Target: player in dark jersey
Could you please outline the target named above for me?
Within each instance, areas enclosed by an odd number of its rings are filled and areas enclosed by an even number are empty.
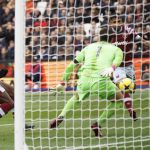
[[[100,37],[102,38],[100,39],[105,38],[104,40],[106,40],[111,43],[117,46],[122,49],[124,56],[123,61],[120,66],[121,67],[116,68],[116,69],[113,75],[113,82],[117,84],[119,82],[124,78],[129,78],[133,80],[135,83],[135,74],[134,67],[132,61],[133,55],[134,57],[133,50],[133,42],[137,40],[140,40],[141,37],[130,27],[126,25],[124,25],[122,19],[115,15],[115,16],[110,17],[109,28],[106,28],[102,29],[100,35],[105,35]],[[137,119],[136,113],[133,109],[132,99],[129,93],[124,93],[124,103],[130,115],[133,119],[135,122]]]
[[[13,88],[9,85],[1,81],[0,82],[0,118],[6,114],[13,108],[14,108],[14,93]],[[7,74],[7,70],[6,69],[2,69],[1,71],[0,69],[0,76],[1,78],[5,76]]]
[[[8,84],[2,81],[0,81],[0,118],[1,118],[14,108],[14,88]],[[7,73],[8,72],[7,69],[1,69],[0,72],[0,78],[3,78]],[[34,128],[34,125],[25,124],[25,130],[28,130]]]

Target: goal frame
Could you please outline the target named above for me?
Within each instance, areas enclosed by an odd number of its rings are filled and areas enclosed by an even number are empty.
[[[14,80],[15,86],[14,90],[15,96],[15,111],[14,130],[14,149],[17,150],[25,150],[25,118],[24,113],[25,109],[25,98],[24,85],[25,81],[24,76],[24,67],[25,59],[24,54],[25,44],[25,40],[24,36],[25,30],[24,30],[25,25],[24,21],[25,15],[25,1],[23,0],[15,0],[15,67]]]

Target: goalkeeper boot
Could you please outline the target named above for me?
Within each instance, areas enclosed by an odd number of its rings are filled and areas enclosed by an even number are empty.
[[[135,111],[130,111],[130,117],[134,120],[132,121],[137,121],[138,119]]]
[[[63,116],[59,116],[59,117],[53,120],[52,121],[50,124],[50,128],[56,128],[58,125],[59,127],[59,125],[64,119],[64,117]]]
[[[92,129],[96,137],[102,137],[101,126],[98,126],[98,123],[96,122],[91,125],[91,129]]]

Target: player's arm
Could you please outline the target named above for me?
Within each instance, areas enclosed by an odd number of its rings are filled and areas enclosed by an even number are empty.
[[[65,71],[63,75],[63,81],[66,82],[70,79],[72,73],[76,67],[84,61],[84,48],[76,57],[67,67],[65,70]]]
[[[100,74],[102,76],[108,77],[112,77],[112,73],[115,71],[116,67],[120,66],[121,63],[123,59],[123,53],[121,49],[117,47],[116,46],[116,50],[114,58],[112,64],[112,66],[103,70]]]
[[[63,91],[67,82],[69,81],[72,74],[75,68],[79,65],[84,61],[84,48],[76,57],[66,68],[63,75],[62,80],[56,87],[56,90],[59,91]]]
[[[64,74],[63,75],[62,79],[64,82],[68,82],[69,81],[72,74],[72,73],[76,67],[78,63],[75,58],[74,61],[73,61],[69,64],[65,70]],[[76,64],[76,62],[77,62],[77,63]]]

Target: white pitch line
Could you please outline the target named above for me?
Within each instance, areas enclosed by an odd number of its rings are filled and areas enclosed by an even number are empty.
[[[14,126],[14,124],[3,124],[1,125],[0,126],[1,127],[5,127],[10,126]]]
[[[91,145],[87,146],[83,146],[75,147],[69,147],[62,150],[79,150],[89,148],[100,148],[109,147],[107,146],[112,147],[116,145],[119,145],[128,143],[132,143],[133,142],[133,143],[143,141],[150,141],[150,136],[148,136],[141,139],[137,140],[132,139],[135,141],[133,141],[119,142],[117,143],[110,143],[98,145],[89,146]]]

